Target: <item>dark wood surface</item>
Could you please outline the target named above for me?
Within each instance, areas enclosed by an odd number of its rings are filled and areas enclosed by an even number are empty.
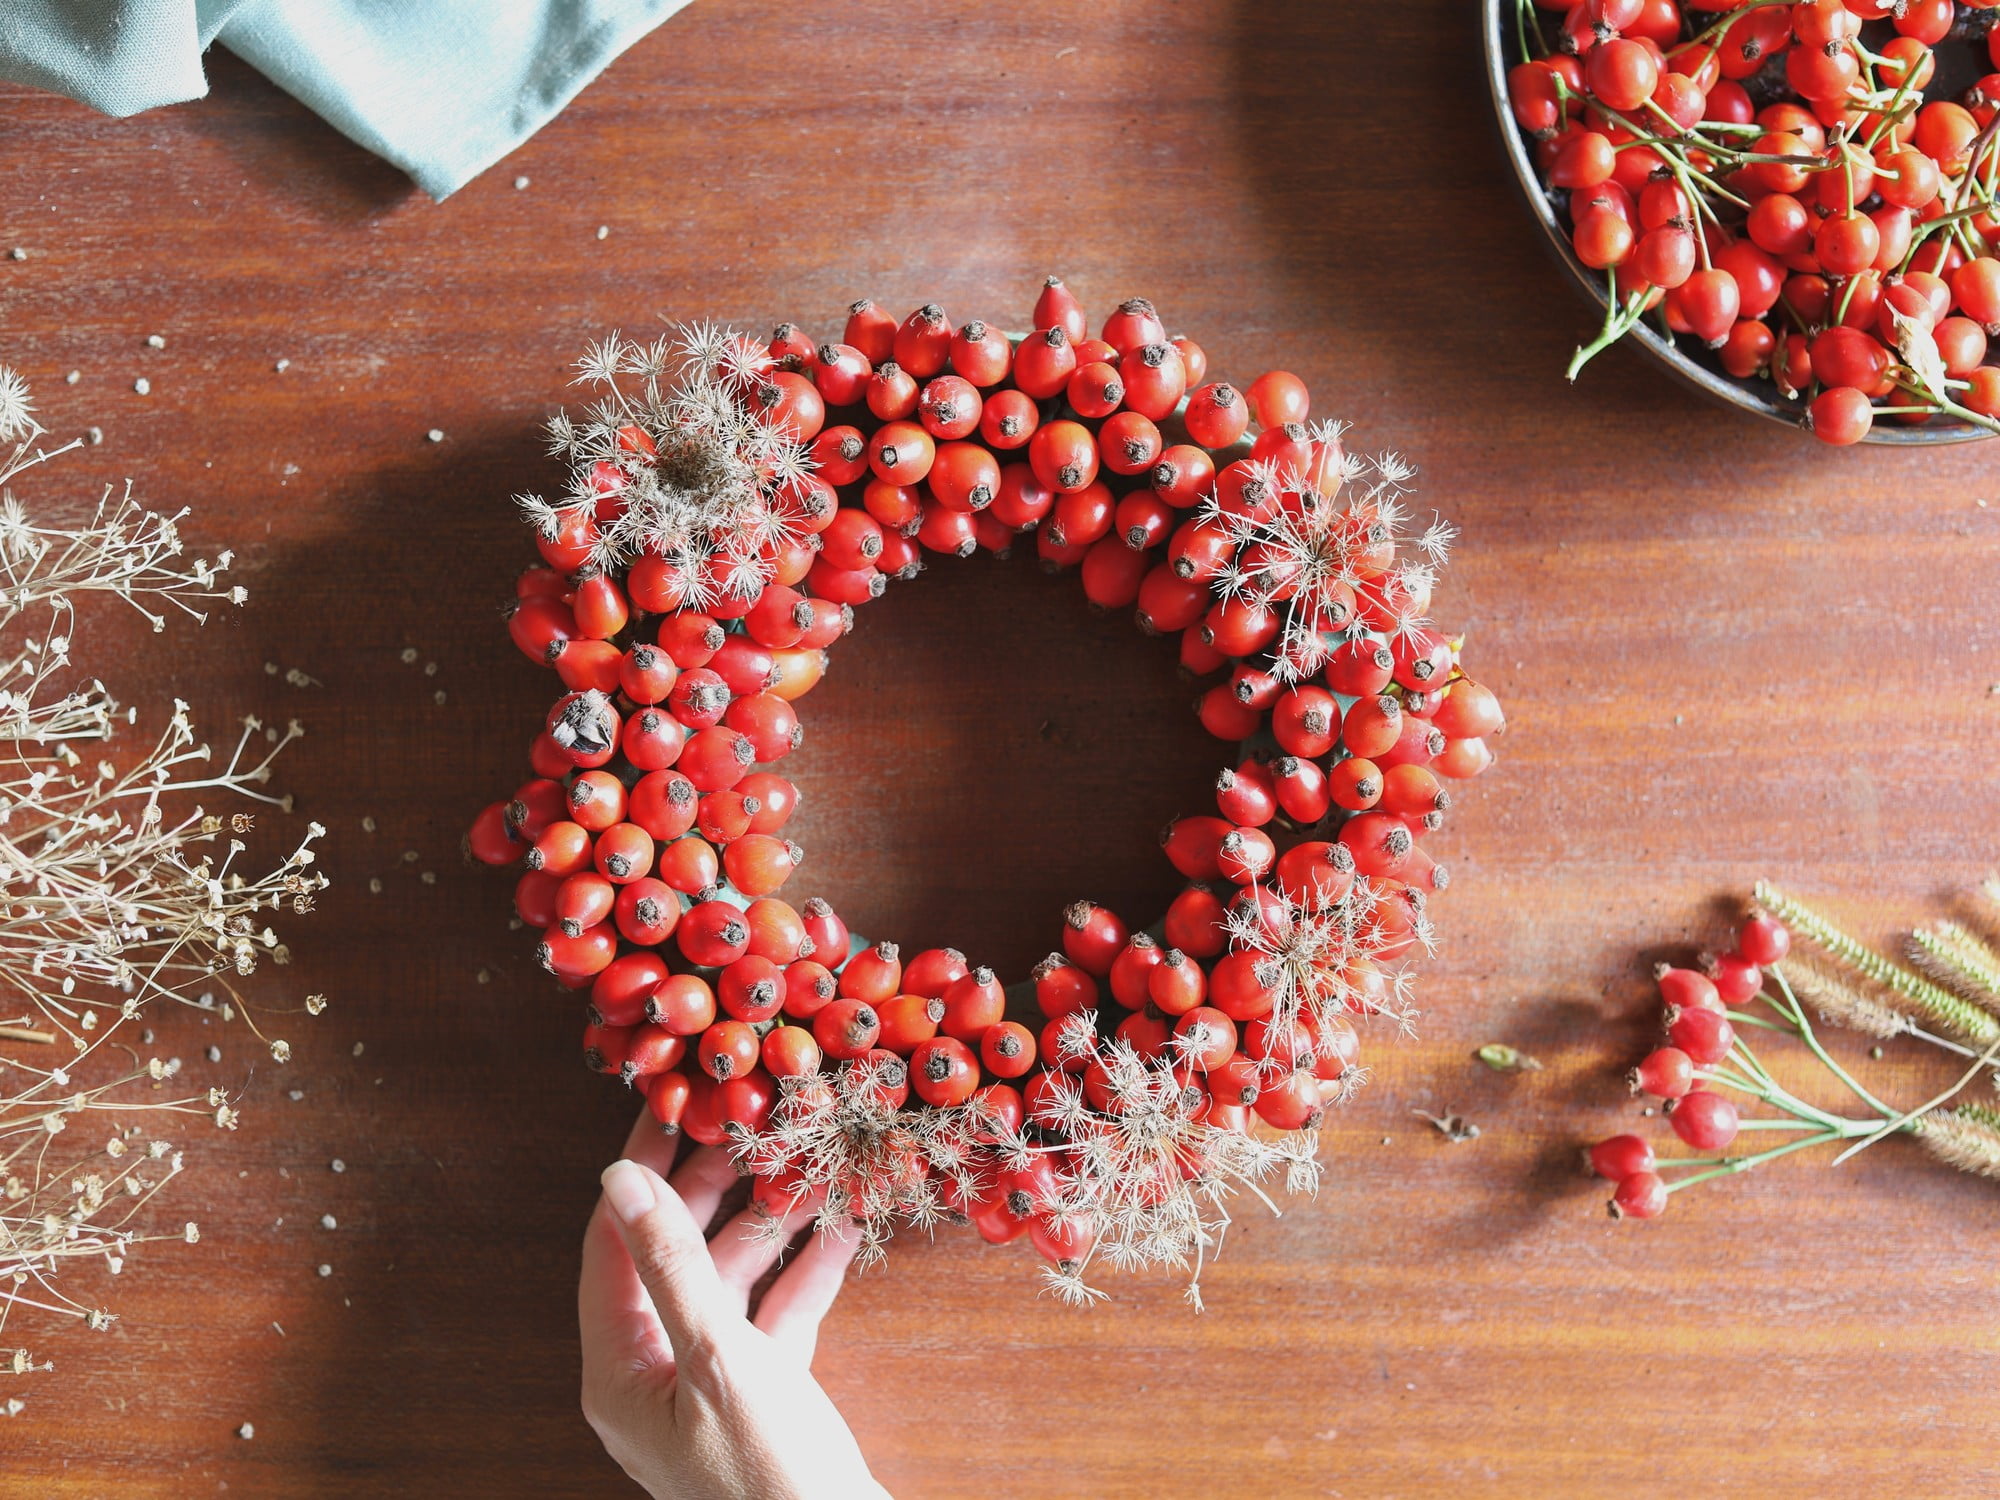
[[[331,993],[288,1068],[256,1067],[238,1135],[204,1137],[172,1209],[203,1221],[203,1245],[147,1250],[117,1286],[114,1330],[29,1339],[59,1370],[0,1389],[28,1403],[0,1432],[0,1493],[28,1495],[586,1495],[624,1492],[577,1413],[572,1293],[578,1232],[632,1104],[573,1063],[575,1016],[506,927],[506,881],[459,864],[459,832],[479,803],[514,783],[546,683],[506,643],[497,612],[526,549],[506,496],[548,480],[535,435],[585,337],[679,315],[830,330],[855,295],[1019,323],[1044,272],[1061,271],[1095,310],[1142,291],[1237,377],[1289,366],[1366,446],[1403,450],[1465,538],[1439,601],[1513,714],[1498,769],[1463,799],[1441,847],[1456,868],[1418,1043],[1371,1042],[1376,1081],[1326,1132],[1326,1189],[1274,1221],[1246,1213],[1196,1318],[1157,1280],[1079,1315],[1036,1296],[1028,1250],[987,1251],[961,1233],[907,1245],[845,1295],[822,1342],[821,1372],[898,1496],[1989,1493],[2000,1322],[1993,1297],[2000,1196],[1893,1143],[1833,1174],[1789,1163],[1681,1201],[1656,1225],[1614,1227],[1570,1165],[1574,1145],[1635,1117],[1615,1078],[1651,1025],[1645,965],[1720,935],[1718,899],[1765,872],[1887,934],[1983,872],[2000,842],[1990,750],[2000,721],[2000,452],[1837,452],[1701,404],[1622,351],[1565,390],[1559,369],[1585,321],[1501,176],[1467,17],[1451,4],[1020,4],[997,9],[714,2],[639,44],[536,141],[440,208],[225,55],[208,101],[118,123],[22,89],[1,89],[0,236],[0,356],[31,376],[58,433],[101,425],[105,443],[64,464],[73,497],[130,474],[156,504],[192,504],[198,545],[236,544],[255,598],[239,619],[153,641],[97,612],[82,632],[91,665],[152,710],[180,693],[217,724],[243,708],[310,721],[283,779],[331,830],[325,860],[338,883],[271,994]],[[1197,801],[1216,764],[1163,650],[1021,562],[942,565],[872,608],[807,706],[805,876],[867,932],[958,945],[1019,971],[1080,893],[1144,908],[1169,888],[1151,831]],[[1509,1080],[1468,1061],[1484,1041],[1512,1040],[1549,1066]],[[1895,1051],[1878,1069],[1912,1100],[1940,1071]],[[1462,1110],[1484,1133],[1451,1146],[1410,1110]],[[252,1048],[233,1032],[213,1076],[239,1080]],[[286,689],[267,661],[319,680]]]

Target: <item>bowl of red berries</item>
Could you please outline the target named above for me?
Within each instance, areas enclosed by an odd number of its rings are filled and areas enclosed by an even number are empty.
[[[2000,5],[1909,0],[1485,0],[1484,24],[1489,76],[1504,145],[1529,206],[1555,253],[1604,314],[1597,333],[1579,346],[1566,372],[1571,381],[1601,349],[1628,339],[1684,382],[1741,410],[1808,430],[1825,442],[1923,444],[1970,440],[2000,432],[2000,331]]]

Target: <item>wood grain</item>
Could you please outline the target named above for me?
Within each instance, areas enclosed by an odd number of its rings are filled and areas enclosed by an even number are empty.
[[[1461,801],[1442,846],[1456,867],[1420,1043],[1371,1042],[1376,1081],[1328,1130],[1329,1186],[1276,1221],[1246,1214],[1195,1318],[1157,1281],[1080,1316],[1034,1296],[1029,1254],[981,1250],[960,1233],[909,1245],[846,1294],[822,1343],[821,1372],[898,1496],[1990,1493],[2000,1197],[1891,1143],[1833,1174],[1789,1164],[1693,1197],[1656,1225],[1614,1227],[1569,1165],[1574,1145],[1635,1117],[1615,1080],[1648,1028],[1645,964],[1720,936],[1719,898],[1766,872],[1883,934],[1934,909],[1993,859],[2000,491],[1993,449],[1836,452],[1707,407],[1620,351],[1565,389],[1559,370],[1587,315],[1544,257],[1501,172],[1467,16],[1443,0],[1361,8],[1291,1],[946,7],[698,4],[627,55],[519,155],[438,207],[225,55],[210,100],[121,123],[8,88],[0,210],[0,342],[62,434],[101,425],[105,443],[66,463],[74,496],[132,474],[154,502],[193,505],[199,544],[238,546],[255,599],[241,618],[154,641],[94,615],[83,647],[132,700],[308,719],[286,773],[339,881],[272,995],[332,994],[289,1067],[251,1070],[240,1134],[201,1139],[179,1205],[204,1222],[203,1246],[150,1249],[118,1284],[115,1329],[34,1342],[59,1372],[7,1385],[28,1404],[1,1432],[0,1491],[28,1496],[622,1494],[577,1411],[572,1296],[577,1235],[631,1103],[572,1064],[574,1016],[505,927],[505,882],[459,865],[458,833],[480,801],[514,783],[543,682],[507,646],[496,613],[524,549],[505,499],[548,479],[534,435],[584,338],[673,314],[828,330],[855,295],[1018,321],[1042,273],[1060,270],[1095,309],[1144,291],[1234,375],[1291,367],[1367,447],[1398,448],[1422,465],[1423,496],[1465,527],[1440,605],[1513,713],[1500,767]],[[808,880],[869,932],[958,944],[1016,968],[1049,944],[1060,904],[1084,892],[1141,906],[1168,888],[1149,837],[1213,772],[1163,650],[1022,564],[941,565],[870,610],[806,715]],[[1495,1038],[1538,1053],[1545,1072],[1501,1079],[1467,1058]],[[1920,1098],[1938,1071],[1898,1051],[1876,1066],[1895,1098]],[[1462,1110],[1484,1133],[1450,1146],[1411,1109]],[[254,1049],[233,1031],[201,1077],[240,1081]],[[266,663],[318,679],[290,690]]]

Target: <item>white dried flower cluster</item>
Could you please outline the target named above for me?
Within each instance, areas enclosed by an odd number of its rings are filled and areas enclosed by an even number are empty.
[[[859,1228],[861,1265],[879,1263],[895,1227],[902,1223],[928,1229],[952,1217],[951,1201],[963,1202],[976,1187],[981,1122],[971,1109],[906,1108],[907,1070],[900,1058],[870,1055],[829,1074],[817,1072],[778,1080],[780,1093],[766,1128],[755,1134],[738,1134],[731,1149],[739,1165],[760,1176],[792,1184],[796,1203],[817,1203],[817,1225],[824,1229],[851,1222]],[[773,1218],[768,1227],[778,1233],[783,1219]],[[948,1185],[957,1190],[957,1198],[947,1201]]]
[[[1206,1092],[1185,1084],[1168,1068],[1145,1060],[1126,1042],[1116,1041],[1097,1049],[1109,1110],[1093,1108],[1076,1074],[1056,1074],[1033,1121],[1056,1141],[1058,1194],[1054,1215],[1085,1247],[1077,1257],[1044,1267],[1044,1283],[1060,1299],[1077,1306],[1105,1295],[1085,1279],[1093,1262],[1119,1272],[1165,1266],[1188,1273],[1185,1298],[1198,1309],[1202,1306],[1200,1279],[1205,1263],[1220,1252],[1231,1221],[1227,1202],[1241,1191],[1255,1194],[1275,1214],[1281,1212],[1260,1185],[1282,1171],[1288,1194],[1312,1193],[1318,1186],[1317,1133],[1306,1129],[1268,1138],[1208,1123]],[[1022,1157],[1036,1149],[1017,1139],[1010,1152]]]
[[[31,440],[42,431],[35,419],[30,390],[24,379],[10,368],[0,364],[0,443],[17,443]]]
[[[1344,450],[1340,423],[1315,424],[1306,434],[1316,456],[1305,468],[1269,459],[1256,464],[1244,491],[1255,500],[1248,510],[1227,509],[1216,495],[1204,502],[1200,514],[1222,528],[1238,550],[1214,582],[1219,593],[1282,611],[1285,623],[1272,649],[1276,675],[1285,680],[1307,680],[1325,665],[1338,642],[1370,633],[1357,610],[1357,595],[1370,591],[1391,620],[1385,635],[1404,635],[1423,627],[1433,587],[1456,532],[1437,518],[1419,535],[1407,536],[1406,489],[1416,470],[1396,453],[1367,458]],[[1400,555],[1406,542],[1417,555]]]
[[[894,1231],[903,1225],[929,1230],[995,1198],[1007,1175],[1047,1162],[1051,1195],[1008,1210],[1073,1238],[1079,1254],[1043,1268],[1044,1284],[1062,1300],[1080,1304],[1105,1295],[1086,1280],[1092,1266],[1123,1272],[1164,1266],[1188,1273],[1187,1298],[1199,1308],[1201,1269],[1220,1250],[1229,1224],[1228,1200],[1247,1190],[1278,1212],[1260,1185],[1282,1172],[1288,1193],[1311,1192],[1318,1185],[1317,1135],[1305,1130],[1268,1139],[1208,1122],[1206,1095],[1186,1088],[1166,1063],[1145,1061],[1125,1042],[1100,1043],[1093,1037],[1080,1043],[1103,1069],[1110,1110],[1092,1107],[1075,1073],[1057,1074],[1035,1117],[1017,1130],[984,1109],[978,1099],[950,1109],[908,1103],[901,1060],[870,1057],[836,1071],[780,1079],[777,1105],[763,1131],[737,1134],[731,1150],[742,1169],[787,1185],[793,1204],[814,1206],[820,1230],[853,1222],[861,1239],[860,1264],[879,1262]],[[773,1214],[758,1231],[780,1237],[787,1232],[784,1216]],[[1094,1030],[1083,1015],[1079,1034]]]
[[[643,555],[658,558],[673,572],[689,604],[701,608],[723,596],[752,597],[772,576],[768,553],[804,533],[803,520],[835,502],[810,476],[809,458],[790,428],[771,414],[782,393],[770,381],[771,359],[756,340],[703,323],[644,344],[614,334],[590,348],[578,362],[578,380],[600,393],[579,419],[561,413],[549,423],[550,450],[571,465],[571,490],[553,503],[533,494],[515,497],[524,514],[545,539],[567,534],[589,541],[589,567],[603,573],[622,568]]]
[[[1226,917],[1231,950],[1256,955],[1254,975],[1274,999],[1267,1024],[1282,1036],[1300,1021],[1314,1037],[1357,1014],[1387,1016],[1407,1035],[1414,1032],[1413,977],[1407,967],[1386,968],[1376,961],[1390,946],[1390,931],[1384,924],[1386,901],[1405,902],[1404,913],[1418,944],[1427,952],[1434,951],[1435,934],[1419,891],[1406,889],[1386,898],[1368,881],[1357,881],[1345,899],[1317,912],[1293,905],[1278,910],[1241,902]],[[1352,1069],[1343,1078],[1350,1090],[1364,1081],[1365,1074]],[[1272,1061],[1270,1067],[1289,1067],[1292,1060]]]
[[[0,369],[0,565],[0,897],[0,1331],[22,1310],[65,1315],[102,1329],[113,1317],[63,1288],[60,1272],[84,1259],[121,1271],[132,1245],[151,1239],[195,1240],[194,1225],[149,1233],[141,1212],[183,1165],[179,1150],[155,1131],[179,1115],[231,1130],[239,1116],[222,1088],[177,1095],[178,1058],[139,1058],[126,1035],[152,1005],[188,1003],[252,1021],[237,982],[263,964],[289,960],[270,915],[309,912],[327,879],[314,867],[317,823],[275,869],[245,870],[249,813],[209,814],[191,800],[204,791],[289,809],[290,800],[267,791],[275,757],[303,731],[246,719],[223,765],[195,735],[187,705],[177,701],[163,732],[135,755],[121,753],[114,736],[138,721],[97,680],[71,681],[73,599],[111,593],[163,628],[167,605],[201,621],[203,602],[241,603],[244,591],[219,584],[230,556],[181,563],[176,520],[107,494],[82,526],[38,526],[6,485],[74,446],[43,448],[24,383],[3,365]],[[281,1040],[268,1045],[280,1062],[290,1050]]]

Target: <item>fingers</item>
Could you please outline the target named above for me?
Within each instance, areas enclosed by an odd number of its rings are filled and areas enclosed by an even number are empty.
[[[586,1369],[672,1360],[663,1328],[604,1200],[601,1196],[584,1236],[578,1294],[579,1332]],[[672,1167],[679,1144],[679,1135],[662,1135],[651,1115],[642,1109],[628,1139],[624,1155],[662,1175]]]
[[[585,1232],[578,1289],[578,1317],[581,1349],[585,1371],[670,1362],[671,1355],[660,1321],[606,1204],[600,1199]]]
[[[852,1225],[845,1222],[836,1229],[812,1234],[766,1293],[753,1322],[765,1332],[798,1348],[809,1361],[821,1323],[842,1286],[846,1269],[859,1247],[859,1236]]]
[[[758,1280],[777,1262],[792,1238],[814,1218],[819,1200],[816,1196],[800,1201],[780,1220],[774,1222],[767,1213],[753,1206],[729,1219],[710,1240],[710,1253],[720,1281],[732,1297],[739,1313],[747,1310],[750,1292]]]
[[[696,1223],[704,1228],[713,1220],[723,1198],[739,1180],[734,1164],[726,1151],[718,1147],[702,1147],[691,1153],[672,1178],[672,1186]]]
[[[639,1278],[672,1345],[681,1357],[698,1345],[712,1345],[728,1320],[736,1315],[721,1284],[700,1224],[680,1195],[648,1167],[626,1160],[615,1161],[603,1174],[604,1200]]]
[[[629,1135],[622,1154],[625,1159],[645,1165],[662,1177],[667,1177],[673,1168],[683,1137],[682,1133],[663,1134],[650,1112],[642,1108]]]

